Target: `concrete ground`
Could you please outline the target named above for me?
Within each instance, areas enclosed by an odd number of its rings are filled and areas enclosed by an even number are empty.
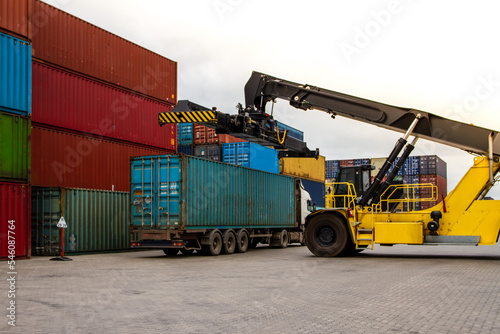
[[[6,290],[0,294],[4,312],[0,325],[0,332],[25,333],[500,333],[500,246],[467,247],[453,246],[409,246],[377,247],[350,258],[316,258],[304,247],[297,246],[284,249],[257,248],[246,253],[214,257],[198,255],[166,257],[161,250],[71,256],[72,262],[49,261],[49,256],[16,261],[16,327],[9,326],[7,315],[9,285],[4,284]],[[0,267],[7,279],[9,270],[6,262],[0,262]]]

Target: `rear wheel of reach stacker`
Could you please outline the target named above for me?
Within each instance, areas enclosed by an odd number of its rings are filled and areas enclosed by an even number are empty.
[[[178,254],[179,250],[178,248],[164,248],[163,251],[165,254],[165,255],[170,256],[174,256]]]
[[[314,255],[322,257],[337,256],[342,255],[344,251],[348,249],[350,242],[348,238],[348,232],[345,225],[340,218],[334,215],[326,214],[320,214],[311,219],[307,226],[305,233],[306,246]]]

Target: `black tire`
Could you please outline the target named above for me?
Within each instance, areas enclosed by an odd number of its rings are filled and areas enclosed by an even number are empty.
[[[286,230],[282,230],[280,234],[280,246],[281,248],[285,248],[287,247],[289,243],[288,232]]]
[[[164,250],[163,248],[163,253],[164,251],[165,255],[170,256],[174,256],[178,254],[179,250],[178,248],[165,248]]]
[[[236,236],[233,230],[229,229],[231,230],[226,230],[223,235],[223,241],[222,250],[224,254],[233,254],[236,248]]]
[[[236,246],[236,251],[240,253],[244,253],[248,250],[250,243],[250,239],[248,233],[245,229],[242,229],[237,232],[236,241],[237,239]]]
[[[222,236],[219,230],[212,230],[209,235],[209,240],[208,245],[204,245],[203,247],[204,253],[208,255],[215,256],[219,255],[221,253],[223,241],[222,240]]]
[[[310,221],[305,230],[305,237],[306,245],[313,254],[320,257],[330,257],[342,255],[342,254],[349,246],[350,242],[347,229],[340,217],[328,214],[319,214]]]
[[[184,248],[180,250],[183,255],[191,255],[194,251],[194,249],[184,249]]]

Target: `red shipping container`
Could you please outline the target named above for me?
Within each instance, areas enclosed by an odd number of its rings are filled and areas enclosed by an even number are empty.
[[[352,159],[348,160],[340,160],[339,163],[339,167],[355,166],[354,165],[354,160]]]
[[[247,140],[242,139],[226,134],[218,134],[219,139],[219,143],[231,143],[244,142]]]
[[[25,40],[29,40],[30,30],[30,18],[32,2],[31,0],[0,0],[0,31]]]
[[[172,110],[171,105],[130,93],[126,91],[55,68],[38,63],[32,62],[32,121],[48,125],[125,141],[174,150],[176,146],[176,125],[166,125],[161,128],[158,124],[158,113]]]
[[[193,138],[195,145],[210,144],[214,144],[219,142],[219,138],[214,129],[198,124],[194,124],[193,129]]]
[[[16,259],[31,257],[31,199],[30,186],[27,184],[8,183],[0,182],[0,260],[8,260],[8,256],[13,254],[9,251],[13,250]]]
[[[122,191],[130,191],[130,167],[129,161],[130,157],[174,153],[174,150],[157,149],[105,140],[99,138],[33,126],[32,131],[32,156],[31,160],[32,186],[49,187],[85,188],[90,189]]]
[[[48,62],[124,88],[144,94],[175,105],[177,97],[177,63],[124,39],[38,0],[34,0],[32,17],[32,46],[33,58]]]

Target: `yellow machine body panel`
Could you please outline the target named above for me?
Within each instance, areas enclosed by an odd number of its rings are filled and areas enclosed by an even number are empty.
[[[398,223],[375,223],[375,243],[382,244],[422,244],[424,241],[424,231],[423,222],[402,222]]]

